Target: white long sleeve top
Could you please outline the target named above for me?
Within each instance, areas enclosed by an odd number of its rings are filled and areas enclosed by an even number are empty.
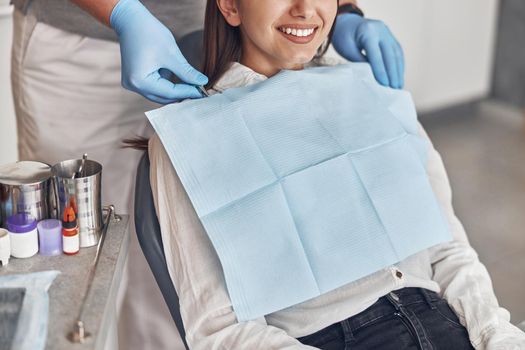
[[[238,322],[229,297],[219,259],[157,135],[149,143],[151,186],[162,233],[163,244],[169,272],[179,297],[181,313],[185,328],[187,341],[191,349],[201,350],[222,349],[232,350],[237,349],[313,349],[301,343],[294,338],[310,334],[365,310],[385,294],[406,287],[420,287],[435,291],[445,298],[459,317],[461,323],[467,328],[472,345],[477,349],[525,349],[525,334],[510,323],[510,313],[498,305],[488,272],[469,243],[463,227],[454,213],[451,201],[451,190],[445,169],[440,156],[433,146],[429,148],[427,170],[431,185],[445,214],[453,237],[452,241],[438,245],[411,256],[395,265],[387,267],[370,275],[312,299],[252,321]],[[249,85],[268,78],[238,63],[233,63],[231,67],[214,86],[210,93],[220,93],[229,88]],[[420,134],[428,139],[423,127],[419,125]]]

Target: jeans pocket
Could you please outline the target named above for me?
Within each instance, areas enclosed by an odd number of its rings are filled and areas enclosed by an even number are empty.
[[[446,301],[447,300],[440,300],[436,302],[435,301],[436,310],[439,315],[446,321],[450,324],[456,327],[464,329],[464,327],[460,322],[458,317]]]

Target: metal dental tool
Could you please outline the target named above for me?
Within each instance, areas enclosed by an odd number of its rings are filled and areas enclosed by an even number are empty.
[[[196,88],[200,91],[203,96],[204,97],[208,97],[210,96],[208,92],[206,90],[202,85],[197,85]]]
[[[72,179],[73,178],[80,178],[84,176],[84,172],[85,162],[86,161],[88,156],[87,153],[84,153],[82,159],[81,163],[77,171],[73,173]]]
[[[82,299],[82,303],[72,331],[68,335],[69,340],[74,343],[84,343],[91,334],[85,330],[83,319],[84,319],[84,314],[87,298],[90,293],[94,276],[100,257],[100,253],[106,237],[109,225],[112,220],[116,222],[120,221],[120,216],[115,214],[115,210],[113,205],[104,208],[104,211],[107,211],[107,215],[105,219],[104,228],[97,247],[96,253],[89,271],[87,282],[87,287],[84,295]]]

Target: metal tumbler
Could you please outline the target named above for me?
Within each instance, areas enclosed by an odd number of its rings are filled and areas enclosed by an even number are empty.
[[[78,222],[80,239],[80,247],[89,247],[97,244],[103,228],[101,199],[101,187],[102,165],[96,161],[84,159],[75,159],[60,162],[54,165],[52,169],[55,192],[57,196],[58,208],[58,219],[62,218],[65,208],[72,206],[75,210]]]
[[[51,167],[43,163],[31,161],[21,161],[0,166],[0,227],[6,228],[6,223],[8,218],[16,214],[23,213],[29,214],[37,220],[41,220],[49,218],[51,214],[50,210],[51,204],[48,199],[52,198],[51,191]]]

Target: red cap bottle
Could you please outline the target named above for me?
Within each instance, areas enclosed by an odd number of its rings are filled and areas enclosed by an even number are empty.
[[[73,255],[79,253],[79,232],[77,222],[76,214],[72,206],[69,206],[64,209],[62,224],[62,232],[63,252],[68,255]]]

